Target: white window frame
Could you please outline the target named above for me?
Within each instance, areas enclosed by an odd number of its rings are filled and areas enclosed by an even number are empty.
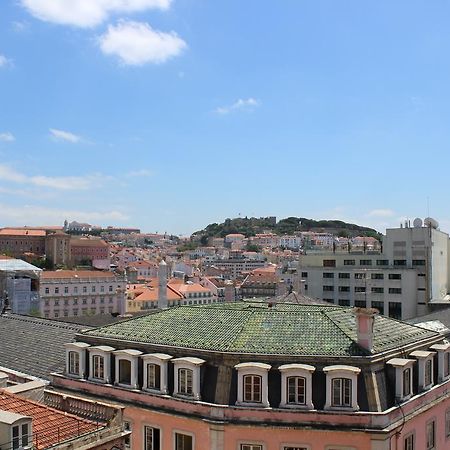
[[[416,361],[412,359],[402,358],[393,358],[385,363],[395,368],[395,396],[397,401],[401,401],[403,402],[408,400],[414,395],[413,390],[413,368]],[[410,387],[408,395],[404,395],[403,382],[403,373],[405,369],[410,369]]]
[[[241,406],[264,407],[269,407],[268,392],[268,373],[271,368],[268,364],[256,362],[244,362],[234,366],[238,373],[238,388],[236,405]],[[248,375],[255,375],[261,377],[261,402],[244,402],[244,377]]]
[[[323,371],[326,375],[326,397],[325,410],[333,410],[358,411],[359,407],[357,401],[357,395],[358,391],[357,386],[357,382],[358,376],[361,371],[358,367],[342,365],[335,365],[331,366],[323,367]],[[333,384],[333,379],[349,379],[351,383],[351,406],[334,406],[332,402],[333,396],[332,386]]]
[[[33,441],[33,433],[32,422],[31,418],[21,416],[24,418],[20,418],[13,423],[11,423],[10,430],[10,435],[11,437],[9,446],[4,448],[13,449],[13,443],[14,439],[13,434],[13,428],[16,427],[18,428],[18,435],[17,437],[18,449],[30,449],[34,448]],[[22,428],[26,424],[28,428],[28,433],[26,434],[26,438],[27,444],[24,445],[23,438],[25,435]]]
[[[315,370],[315,367],[304,364],[286,364],[279,367],[279,371],[281,372],[281,398],[280,407],[286,408],[307,409],[315,409],[312,400],[312,375]],[[306,392],[304,404],[296,403],[288,403],[288,377],[301,377],[305,378],[305,388]]]
[[[160,443],[159,448],[154,448],[149,450],[160,450],[164,448],[163,443],[163,431],[161,427],[156,425],[147,423],[143,423],[142,434],[143,450],[147,450],[146,443],[146,428],[156,429],[159,430],[159,437]]]
[[[142,352],[137,350],[131,349],[126,349],[122,350],[117,350],[112,353],[115,355],[115,385],[126,388],[131,389],[138,389],[138,370],[139,358],[142,354]],[[120,383],[120,361],[124,360],[129,361],[131,366],[130,380],[130,384]]]
[[[437,423],[436,418],[432,418],[426,422],[425,435],[426,450],[435,450],[436,448],[437,436],[436,429],[436,425]],[[432,423],[433,425],[433,441],[432,445],[429,445],[428,440],[428,428]]]
[[[289,443],[282,443],[280,446],[280,450],[286,450],[290,448],[297,448],[307,450],[311,450],[311,446],[307,444]]]
[[[195,438],[195,434],[184,430],[174,429],[172,433],[173,449],[173,450],[177,450],[176,445],[176,435],[179,434],[189,436],[193,437],[192,438],[192,449],[195,450],[195,445],[196,443]]]
[[[417,359],[418,365],[418,387],[420,391],[424,391],[429,389],[433,386],[434,382],[434,355],[437,353],[433,351],[418,350],[412,352],[409,356]],[[428,361],[431,361],[431,375],[430,382],[426,384],[426,366]]]
[[[106,346],[96,346],[88,348],[89,354],[89,381],[98,382],[107,384],[111,384],[111,354],[115,349],[112,347],[104,345]],[[104,358],[104,375],[103,379],[94,378],[94,367],[93,362],[94,356],[99,356]]]
[[[450,379],[450,343],[443,343],[441,344],[436,344],[429,347],[433,350],[437,352],[438,358],[438,368],[437,366],[438,374],[438,382],[442,383]]]
[[[145,391],[167,395],[168,393],[168,362],[172,359],[171,355],[160,353],[156,353],[152,354],[147,354],[140,356],[143,361],[143,390]],[[160,366],[160,388],[156,389],[148,386],[148,364],[154,364]]]
[[[415,433],[413,432],[411,432],[404,436],[403,441],[403,449],[401,450],[415,450]],[[412,439],[412,447],[409,447],[410,443],[409,442],[407,447],[407,439]]]
[[[197,401],[201,399],[201,388],[200,384],[201,372],[201,367],[205,362],[205,360],[199,358],[193,357],[182,357],[180,358],[176,358],[172,360],[174,367],[174,396]],[[179,385],[179,369],[187,369],[192,370],[192,395],[187,395],[182,393],[178,391]]]
[[[86,351],[90,346],[89,344],[82,342],[74,342],[72,343],[68,343],[64,345],[66,350],[66,375],[71,377],[78,378],[84,378],[86,370]],[[72,351],[78,354],[79,362],[79,369],[78,373],[74,373],[70,371],[70,355]]]
[[[241,450],[245,447],[242,446],[250,446],[250,449],[252,446],[259,447],[260,447],[261,450],[266,450],[266,445],[264,442],[260,441],[238,440],[237,446],[236,450]]]

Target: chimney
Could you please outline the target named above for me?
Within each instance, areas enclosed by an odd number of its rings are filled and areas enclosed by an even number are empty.
[[[235,288],[235,287],[232,281],[228,280],[226,282],[225,280],[224,297],[224,301],[227,302],[232,302],[236,301]]]
[[[354,308],[354,313],[356,317],[357,337],[357,343],[362,347],[371,352],[373,351],[374,320],[376,315],[378,314],[378,310],[373,308]]]
[[[158,309],[168,309],[167,290],[167,265],[165,261],[161,260],[158,271]]]

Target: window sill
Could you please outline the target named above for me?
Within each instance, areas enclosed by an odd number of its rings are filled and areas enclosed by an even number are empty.
[[[280,403],[279,408],[286,409],[306,410],[314,410],[314,406],[311,402],[311,404],[304,404],[284,403]]]
[[[261,409],[270,408],[270,404],[265,404],[261,402],[248,402],[238,401],[234,404],[239,407],[257,408]]]
[[[324,410],[329,411],[348,412],[356,412],[360,409],[358,405],[355,406],[357,407],[349,406],[337,406],[325,405]]]

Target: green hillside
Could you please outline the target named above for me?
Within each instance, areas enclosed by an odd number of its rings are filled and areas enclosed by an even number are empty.
[[[339,220],[316,220],[299,217],[289,217],[276,222],[274,217],[258,218],[243,218],[226,219],[222,224],[214,223],[210,224],[203,229],[196,232],[191,236],[195,239],[205,239],[211,237],[224,237],[228,234],[233,233],[240,233],[248,237],[265,232],[272,232],[279,235],[290,234],[303,231],[328,232],[340,236],[350,237],[357,236],[371,236],[380,239],[382,235],[374,229],[344,222]]]

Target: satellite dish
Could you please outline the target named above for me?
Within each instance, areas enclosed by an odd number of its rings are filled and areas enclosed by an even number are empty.
[[[413,222],[413,224],[414,228],[418,228],[422,227],[423,223],[421,218],[415,218]]]

